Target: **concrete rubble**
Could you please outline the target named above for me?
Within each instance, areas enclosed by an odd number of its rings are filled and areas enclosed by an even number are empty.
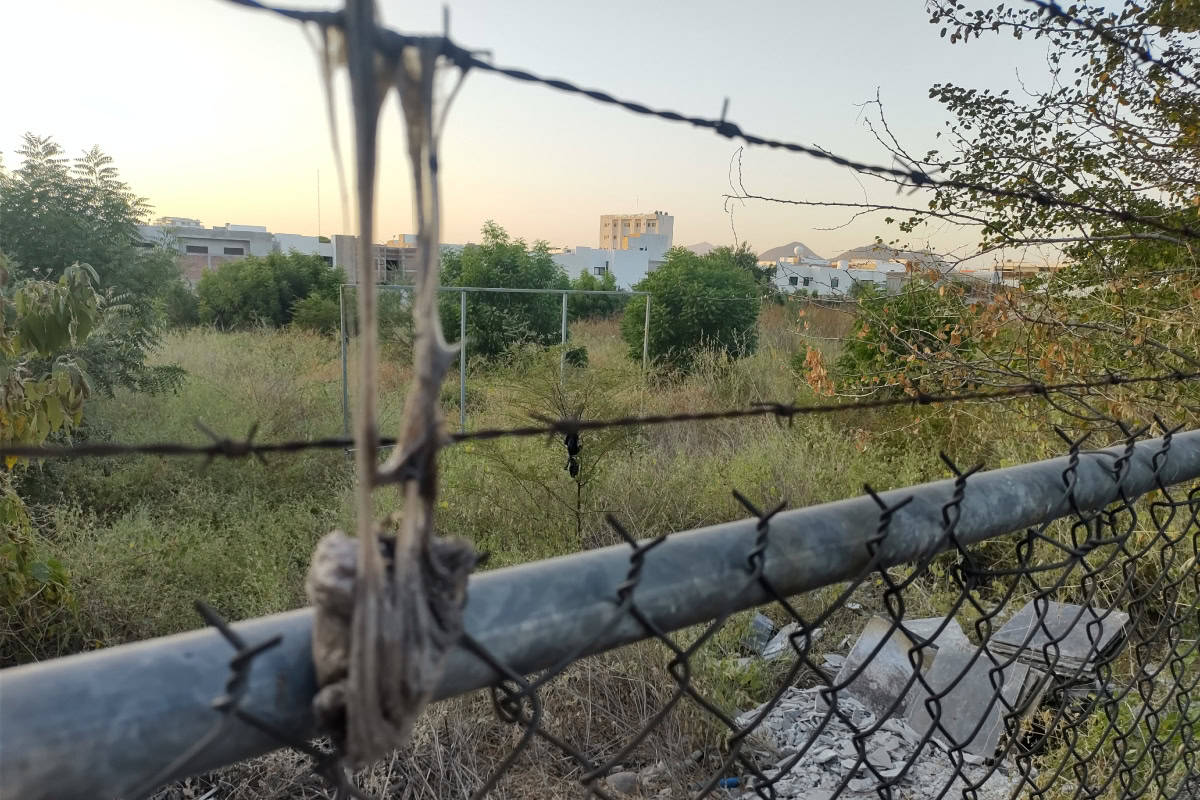
[[[844,692],[837,693],[838,710],[855,726],[850,728],[826,703],[819,688],[805,689],[789,687],[780,701],[746,740],[745,748],[764,765],[763,772],[769,778],[776,777],[803,748],[808,747],[803,756],[774,784],[780,800],[827,800],[836,796],[840,798],[879,797],[879,787],[890,786],[890,797],[905,800],[937,796],[949,785],[945,798],[962,798],[962,792],[978,784],[978,800],[1006,800],[1022,781],[1009,762],[987,767],[983,758],[946,751],[945,746],[933,739],[918,751],[921,736],[902,719],[885,719],[874,733],[861,739],[862,752],[855,747],[855,734],[875,727],[879,718],[862,703]],[[749,725],[766,705],[737,717],[738,725]],[[756,798],[752,779],[739,798]]]
[[[1044,601],[1030,601],[990,637],[989,650],[999,658],[1007,660],[1014,656],[1020,661],[1034,667],[1052,672],[1066,683],[1095,681],[1097,664],[1112,659],[1125,643],[1129,614],[1118,610],[1095,609],[1073,604]]]
[[[878,717],[901,717],[920,734],[935,726],[929,710],[933,708],[939,721],[935,732],[955,746],[975,755],[991,757],[999,746],[1006,728],[1004,717],[1020,711],[1021,716],[1035,709],[1045,688],[1044,674],[1021,662],[1006,665],[977,650],[954,619],[936,618],[906,620],[900,627],[879,616],[871,618],[848,655],[841,660],[834,684],[841,686]],[[913,652],[918,653],[922,678],[938,697],[935,702],[920,680],[914,680]],[[994,686],[1001,685],[999,696]]]

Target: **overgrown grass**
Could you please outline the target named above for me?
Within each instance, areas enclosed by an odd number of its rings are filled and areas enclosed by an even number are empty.
[[[568,475],[562,441],[533,438],[464,444],[442,451],[438,528],[470,539],[490,556],[489,569],[616,542],[604,516],[614,513],[635,536],[651,536],[745,517],[733,488],[766,507],[784,500],[797,507],[860,494],[865,483],[881,491],[946,476],[935,455],[942,448],[964,466],[980,459],[996,467],[1057,453],[1043,407],[1030,403],[798,416],[787,426],[769,418],[585,433],[580,481]],[[44,549],[64,562],[79,604],[60,623],[68,635],[4,643],[5,661],[45,657],[199,627],[190,603],[201,597],[235,620],[303,605],[303,578],[314,543],[334,526],[353,527],[352,463],[337,452],[239,461],[144,457],[46,464],[27,473],[24,483]],[[615,320],[574,323],[571,344],[588,347],[588,367],[561,367],[559,351],[518,351],[501,364],[470,364],[468,409],[471,428],[526,423],[532,414],[598,417],[738,408],[767,399],[823,402],[789,366],[795,353],[812,345],[831,358],[850,325],[845,312],[814,305],[806,309],[765,306],[758,352],[738,362],[707,353],[687,377],[646,376],[627,357]],[[339,348],[336,340],[293,330],[267,329],[230,333],[199,329],[171,335],[159,358],[182,365],[190,376],[178,394],[156,397],[123,393],[91,403],[87,415],[94,434],[124,441],[203,440],[197,420],[223,435],[241,436],[256,425],[259,439],[292,439],[336,435],[342,429]],[[676,691],[664,666],[670,654],[658,644],[643,644],[579,664],[543,693],[547,716],[598,757],[616,752],[630,731]],[[479,783],[513,743],[512,734],[487,718],[484,700],[472,697],[437,706],[409,751],[373,768],[363,784],[374,792],[407,797],[439,797]],[[695,685],[731,714],[766,700],[782,676],[782,665],[737,666],[744,616],[719,633],[693,664]],[[683,788],[693,770],[712,769],[724,733],[695,709],[673,715],[629,757],[631,767],[668,760],[674,783]],[[230,797],[300,797],[317,793],[302,764],[278,755],[222,774]],[[504,781],[497,797],[568,794],[580,770],[540,743],[520,760],[515,779]],[[398,430],[408,370],[400,356],[384,347],[380,419],[383,432]],[[941,566],[905,592],[913,615],[942,614],[957,592]],[[837,648],[864,620],[845,607],[830,616],[816,652]],[[833,599],[836,586],[795,599],[800,612],[814,617]],[[998,539],[980,552],[996,563],[1013,558],[1013,542]],[[857,596],[867,611],[882,608],[882,586],[863,586]],[[457,424],[457,378],[443,392],[449,424]],[[396,509],[397,495],[382,491],[376,499],[379,516]],[[679,762],[695,748],[705,753],[702,765]],[[961,620],[969,631],[974,612],[964,608]]]

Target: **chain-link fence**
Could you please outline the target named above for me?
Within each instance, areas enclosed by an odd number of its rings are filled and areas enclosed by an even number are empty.
[[[443,287],[439,288],[442,323],[450,340],[458,346],[458,384],[447,398],[456,405],[460,431],[466,431],[469,406],[473,405],[468,383],[469,366],[477,348],[482,348],[481,362],[512,354],[523,344],[539,346],[555,343],[562,349],[561,359],[579,365],[588,364],[588,344],[626,349],[618,330],[606,331],[611,342],[597,342],[593,336],[586,342],[567,343],[574,338],[573,326],[616,314],[632,297],[644,297],[641,367],[644,372],[649,362],[648,346],[652,304],[647,292],[562,289]],[[412,313],[412,285],[382,284],[376,287],[380,295],[377,334],[390,355],[406,366],[411,362],[414,331]],[[356,311],[357,285],[347,283],[339,289],[341,395],[344,435],[349,436],[353,404],[352,391],[356,377],[352,374],[358,362],[354,344],[361,333]],[[398,422],[398,409],[381,409],[381,424]]]
[[[946,458],[951,480],[793,511],[760,508],[738,495],[752,516],[746,521],[637,541],[612,519],[623,545],[481,574],[471,580],[463,638],[451,654],[435,697],[447,698],[489,685],[498,719],[513,727],[512,739],[468,794],[511,796],[510,782],[542,769],[597,796],[856,797],[1194,797],[1198,775],[1200,590],[1200,491],[1200,432],[1173,433],[1094,452],[1071,441],[1067,457],[993,471],[961,470]],[[229,627],[206,611],[218,628],[0,672],[0,726],[26,735],[6,735],[0,761],[5,797],[133,796],[159,784],[287,744],[310,754],[323,774],[358,795],[333,755],[313,744],[310,613],[298,612]],[[566,706],[624,702],[555,693],[582,658],[641,640],[643,679],[660,687],[639,699],[635,724],[596,742]],[[735,696],[721,691],[715,668],[757,678]],[[669,726],[678,752],[665,760],[659,734]]]

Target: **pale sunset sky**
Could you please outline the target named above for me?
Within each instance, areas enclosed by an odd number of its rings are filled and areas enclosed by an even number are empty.
[[[162,215],[196,217],[206,225],[259,224],[279,233],[343,233],[343,217],[316,58],[299,24],[216,0],[3,0],[0,4],[0,76],[0,152],[8,169],[24,131],[53,136],[73,155],[95,143],[114,157],[124,179]],[[970,86],[1018,89],[1018,77],[1037,87],[1045,83],[1044,51],[1035,43],[992,38],[952,47],[928,21],[923,0],[684,0],[581,2],[574,0],[450,0],[451,34],[463,46],[490,50],[496,62],[610,91],[618,96],[688,113],[715,117],[729,96],[729,118],[750,132],[819,145],[862,160],[888,161],[863,124],[859,105],[880,92],[894,130],[911,152],[925,152],[947,117],[928,96],[929,85],[946,79]],[[442,147],[444,242],[473,242],[483,221],[492,218],[519,237],[595,247],[600,214],[661,209],[674,215],[676,244],[734,239],[722,199],[735,144],[714,134],[654,120],[492,74],[472,73],[453,106]],[[898,235],[880,220],[861,220],[839,230],[818,230],[846,222],[846,212],[751,203],[734,211],[738,235],[760,251],[798,238],[826,258],[852,246]],[[861,183],[850,172],[798,156],[749,148],[744,161],[747,188],[757,194],[828,200],[895,199],[888,185]],[[377,238],[413,231],[403,136],[394,100],[383,115]],[[440,31],[443,4],[432,0],[380,0],[383,21],[408,32]],[[344,88],[339,101],[345,154],[351,153]],[[960,245],[960,234],[931,232],[934,246]],[[330,3],[291,0],[295,7],[322,8]]]

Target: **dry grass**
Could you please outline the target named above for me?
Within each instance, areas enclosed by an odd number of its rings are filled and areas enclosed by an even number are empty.
[[[497,567],[614,543],[603,516],[612,512],[638,537],[687,529],[745,516],[729,491],[735,487],[764,506],[785,500],[795,507],[859,494],[864,482],[883,490],[944,476],[932,453],[971,438],[933,412],[896,412],[799,418],[788,428],[768,419],[665,426],[584,437],[586,484],[581,491],[565,472],[562,442],[543,439],[507,440],[449,448],[441,456],[440,530],[470,537]],[[271,461],[203,464],[177,459],[118,459],[104,465],[64,464],[46,467],[41,515],[46,547],[67,565],[81,600],[75,644],[94,647],[196,627],[189,599],[201,595],[232,619],[254,616],[302,604],[303,571],[316,539],[334,526],[352,527],[351,471],[340,453]],[[586,416],[714,410],[765,400],[815,400],[790,369],[791,356],[815,342],[832,355],[850,320],[843,311],[809,303],[764,308],[758,352],[736,363],[711,354],[687,377],[665,380],[642,376],[639,364],[629,359],[615,320],[574,323],[571,342],[588,347],[589,367],[560,374],[557,354],[522,353],[501,366],[472,363],[468,383],[471,427],[527,422],[529,414],[581,410]],[[174,397],[119,396],[88,410],[93,423],[119,440],[199,439],[192,420],[202,418],[219,430],[239,434],[257,420],[265,438],[317,437],[341,432],[340,351],[336,341],[293,331],[218,332],[199,330],[172,337],[162,357],[188,369],[189,383]],[[547,724],[596,760],[610,757],[675,691],[664,648],[648,643],[584,661],[553,682],[543,695]],[[411,748],[361,775],[361,786],[380,797],[429,798],[469,795],[510,751],[521,732],[499,722],[483,694],[436,705],[423,719]],[[684,796],[698,769],[715,770],[724,735],[711,720],[686,701],[623,761],[632,770],[664,760],[669,766],[671,796]],[[279,752],[164,791],[160,797],[197,798],[215,786],[217,798],[295,798],[327,796],[302,759]],[[781,677],[774,671],[734,669],[743,616],[712,641],[694,665],[697,686],[731,712],[762,702]],[[577,796],[582,769],[539,739],[520,758],[493,796],[517,798]],[[384,365],[380,428],[397,431],[408,367],[395,357]],[[989,435],[992,463],[1028,457],[1040,444]],[[830,618],[821,647],[833,647],[862,624],[860,616],[844,609]],[[932,583],[913,593],[914,609],[936,613],[945,592]],[[1013,429],[976,408],[967,432]],[[815,614],[831,596],[826,589],[798,599],[802,613]],[[380,492],[376,509],[381,516],[399,505],[394,493]],[[864,608],[879,608],[878,586],[861,591]],[[456,422],[457,385],[444,394],[449,418]],[[686,761],[692,750],[704,751],[706,762],[698,767]]]

